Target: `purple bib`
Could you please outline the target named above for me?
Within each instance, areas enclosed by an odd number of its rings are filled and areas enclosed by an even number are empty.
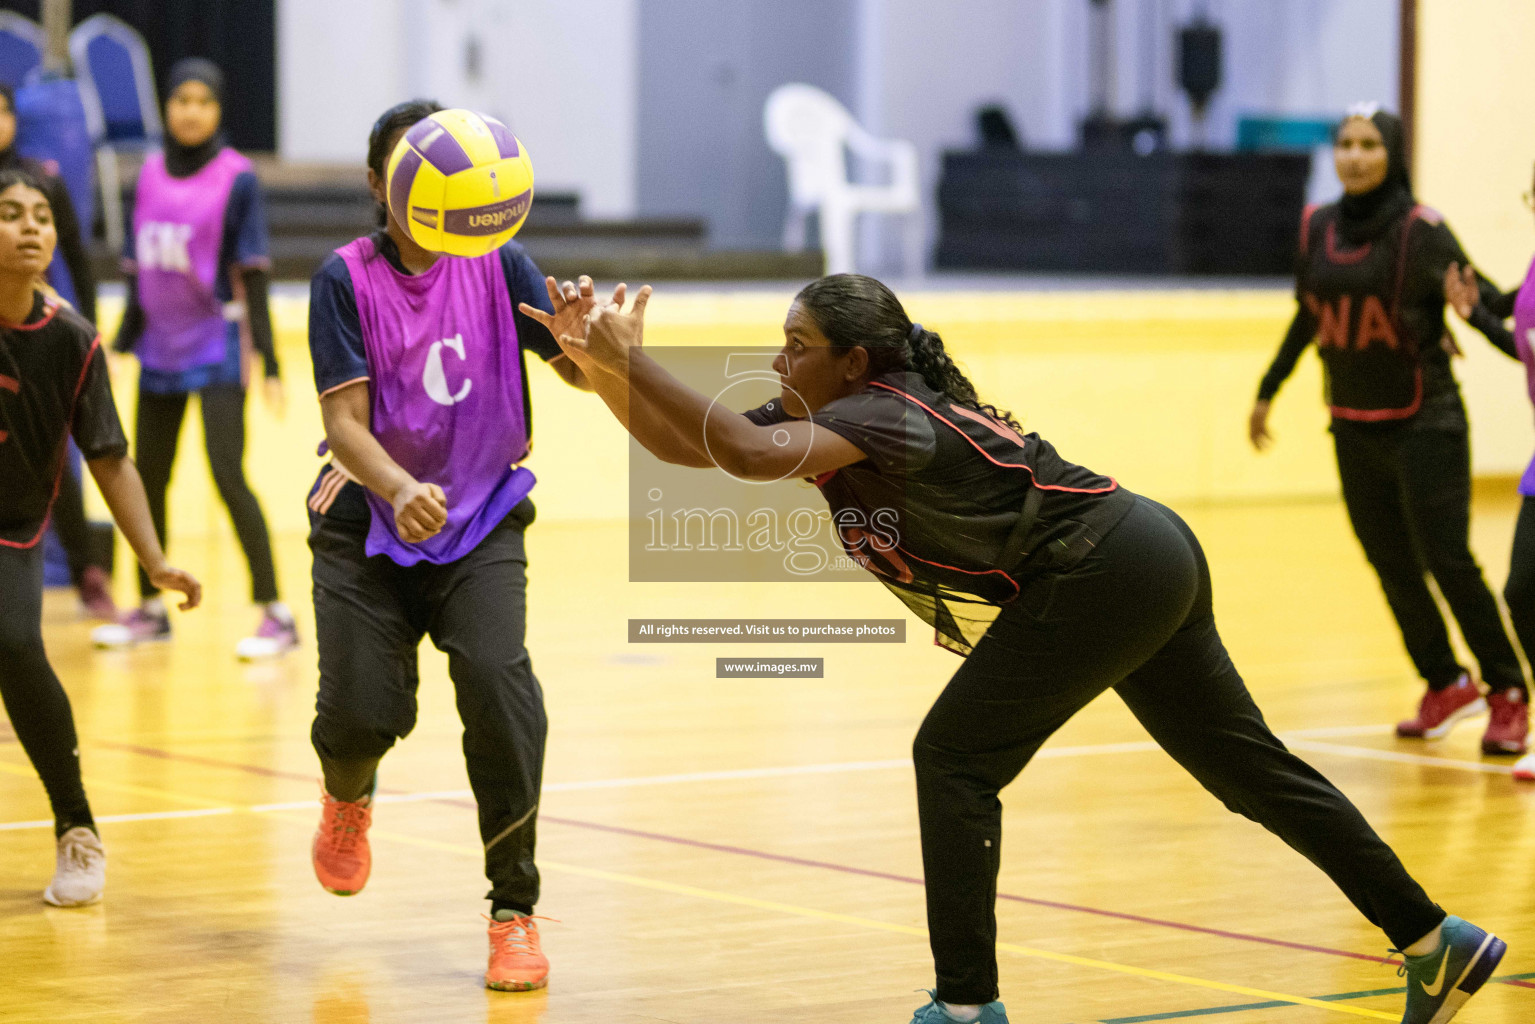
[[[1514,317],[1515,324],[1514,331],[1516,346],[1527,373],[1527,385],[1531,400],[1535,403],[1535,261],[1531,266],[1517,296]],[[1535,496],[1535,459],[1532,459],[1521,480],[1519,491],[1522,495]]]
[[[509,291],[498,251],[473,259],[444,256],[421,275],[400,274],[376,250],[371,239],[361,238],[338,250],[351,275],[370,374],[371,431],[389,455],[418,481],[440,485],[448,501],[448,523],[440,533],[418,545],[399,539],[390,503],[368,490],[371,523],[365,549],[369,556],[384,554],[400,565],[453,562],[473,550],[531,490],[536,480],[530,470],[513,465],[528,453],[522,360]]]
[[[175,373],[225,361],[229,331],[216,288],[227,206],[236,177],[252,168],[250,160],[227,147],[195,174],[180,179],[167,173],[163,153],[155,153],[145,161],[137,183],[133,223],[139,299],[146,313],[146,330],[135,350],[143,366],[152,370]]]

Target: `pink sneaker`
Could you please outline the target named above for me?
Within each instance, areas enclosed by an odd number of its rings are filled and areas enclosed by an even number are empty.
[[[134,647],[142,643],[168,641],[171,637],[171,629],[167,614],[163,608],[154,608],[143,606],[128,613],[117,622],[97,627],[92,633],[92,641],[98,647],[112,649],[125,649]]]
[[[1440,690],[1428,690],[1421,700],[1418,713],[1414,718],[1397,723],[1397,736],[1436,739],[1447,735],[1455,723],[1463,719],[1479,715],[1487,711],[1487,704],[1477,686],[1465,672],[1453,684]]]
[[[1529,709],[1527,697],[1521,689],[1511,687],[1503,691],[1490,694],[1487,699],[1491,711],[1490,719],[1482,740],[1483,752],[1489,754],[1521,754],[1525,753],[1529,724]]]
[[[298,647],[299,641],[296,626],[291,617],[285,622],[268,610],[264,614],[255,634],[240,641],[236,649],[237,658],[243,661],[254,661],[278,657]]]
[[[77,587],[82,608],[89,617],[106,622],[117,622],[119,612],[111,595],[110,578],[104,569],[98,566],[88,566],[82,571]]]

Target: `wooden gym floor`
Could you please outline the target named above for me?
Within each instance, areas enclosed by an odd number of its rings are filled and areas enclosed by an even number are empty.
[[[274,513],[279,570],[307,644],[280,664],[239,666],[232,645],[253,623],[242,562],[226,527],[176,534],[174,557],[209,583],[207,607],[175,618],[176,642],[130,653],[94,653],[68,592],[49,595],[45,626],[52,656],[74,702],[89,790],[111,855],[106,902],[90,909],[54,910],[39,900],[53,865],[47,803],[24,755],[0,721],[0,1021],[319,1024],[413,1022],[671,1024],[905,1024],[931,982],[908,743],[923,713],[957,662],[912,622],[905,646],[626,646],[623,621],[633,615],[895,617],[901,611],[880,586],[705,586],[625,583],[624,524],[548,517],[530,530],[530,644],[552,723],[539,837],[551,988],[527,995],[484,991],[484,877],[444,658],[425,649],[419,727],[385,761],[373,836],[375,872],[364,894],[341,900],[320,890],[308,865],[318,774],[308,735],[315,683],[304,534]],[[1108,694],[1071,722],[1008,791],[999,914],[1003,997],[1016,1024],[1201,1020],[1285,1024],[1399,1018],[1402,982],[1384,960],[1387,944],[1305,860],[1198,789]],[[1434,743],[1395,741],[1390,728],[1419,695],[1382,599],[1335,500],[1178,506],[1208,548],[1224,638],[1275,729],[1350,795],[1445,908],[1494,929],[1511,943],[1498,977],[1457,1020],[1482,1024],[1535,1021],[1535,787],[1513,783],[1508,762],[1479,756],[1477,723]],[[1517,504],[1508,485],[1481,489],[1473,541],[1494,586],[1502,585]],[[714,680],[713,657],[734,654],[825,656],[824,680]],[[285,337],[294,407],[305,404],[301,337]],[[288,468],[284,501],[300,500],[312,464]],[[206,470],[188,458],[177,487],[206,489]]]

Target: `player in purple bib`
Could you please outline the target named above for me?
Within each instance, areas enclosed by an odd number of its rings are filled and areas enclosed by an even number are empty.
[[[380,205],[381,229],[340,249],[323,264],[311,284],[310,343],[331,460],[322,470],[309,497],[320,682],[312,738],[323,769],[322,817],[312,848],[315,875],[329,892],[349,896],[364,887],[372,864],[367,836],[379,762],[416,723],[417,650],[426,635],[446,653],[463,723],[466,766],[478,806],[491,903],[489,987],[508,991],[543,987],[548,971],[532,915],[540,887],[534,852],[546,730],[542,693],[525,647],[526,569],[524,530],[533,522],[533,473],[517,465],[529,452],[531,413],[523,361],[527,350],[546,360],[572,386],[587,384],[544,325],[517,310],[522,302],[553,312],[542,275],[516,242],[476,259],[440,256],[418,247],[384,207],[384,165],[401,134],[441,107],[426,100],[391,107],[376,123],[369,138],[369,182]],[[580,315],[574,305],[560,323],[573,331]]]
[[[240,642],[236,652],[244,661],[277,656],[298,646],[292,613],[280,600],[266,520],[244,474],[246,369],[254,351],[262,356],[268,403],[280,412],[283,397],[268,308],[268,245],[258,183],[249,160],[226,145],[219,129],[223,75],[210,61],[192,58],[178,62],[170,73],[165,150],[146,159],[137,183],[124,255],[129,298],[115,348],[136,353],[141,366],[134,448],[162,544],[167,536],[166,497],[189,396],[199,397],[208,459],[219,495],[227,508],[250,570],[253,601],[263,609],[256,633]],[[125,647],[170,637],[170,624],[152,580],[140,573],[141,606],[119,623],[99,628],[94,637],[99,646]]]
[[[1535,404],[1535,262],[1531,264],[1522,285],[1515,291],[1491,296],[1480,286],[1474,268],[1451,265],[1445,276],[1446,298],[1464,320],[1493,340],[1500,350],[1516,352],[1525,370],[1530,398]],[[1518,484],[1522,500],[1515,531],[1508,578],[1503,592],[1515,631],[1527,656],[1535,656],[1535,459],[1531,460]],[[1535,753],[1515,764],[1514,777],[1535,782]],[[1524,193],[1525,203],[1535,209],[1535,191]],[[1511,336],[1504,322],[1511,316],[1515,323]],[[1522,718],[1527,731],[1527,708]]]

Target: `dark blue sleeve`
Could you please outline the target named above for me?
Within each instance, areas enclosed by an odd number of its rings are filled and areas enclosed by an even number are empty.
[[[265,269],[270,265],[269,253],[270,247],[264,206],[258,180],[253,172],[247,171],[237,176],[232,186],[228,205],[226,209],[222,253],[224,264]]]
[[[353,286],[347,266],[339,255],[331,254],[312,278],[309,311],[309,341],[317,391],[322,395],[343,385],[370,377]]]
[[[534,352],[547,361],[563,354],[557,342],[547,328],[524,314],[517,307],[523,302],[552,314],[553,306],[548,294],[544,276],[519,243],[512,241],[503,245],[499,251],[511,298],[519,341],[522,348]]]

